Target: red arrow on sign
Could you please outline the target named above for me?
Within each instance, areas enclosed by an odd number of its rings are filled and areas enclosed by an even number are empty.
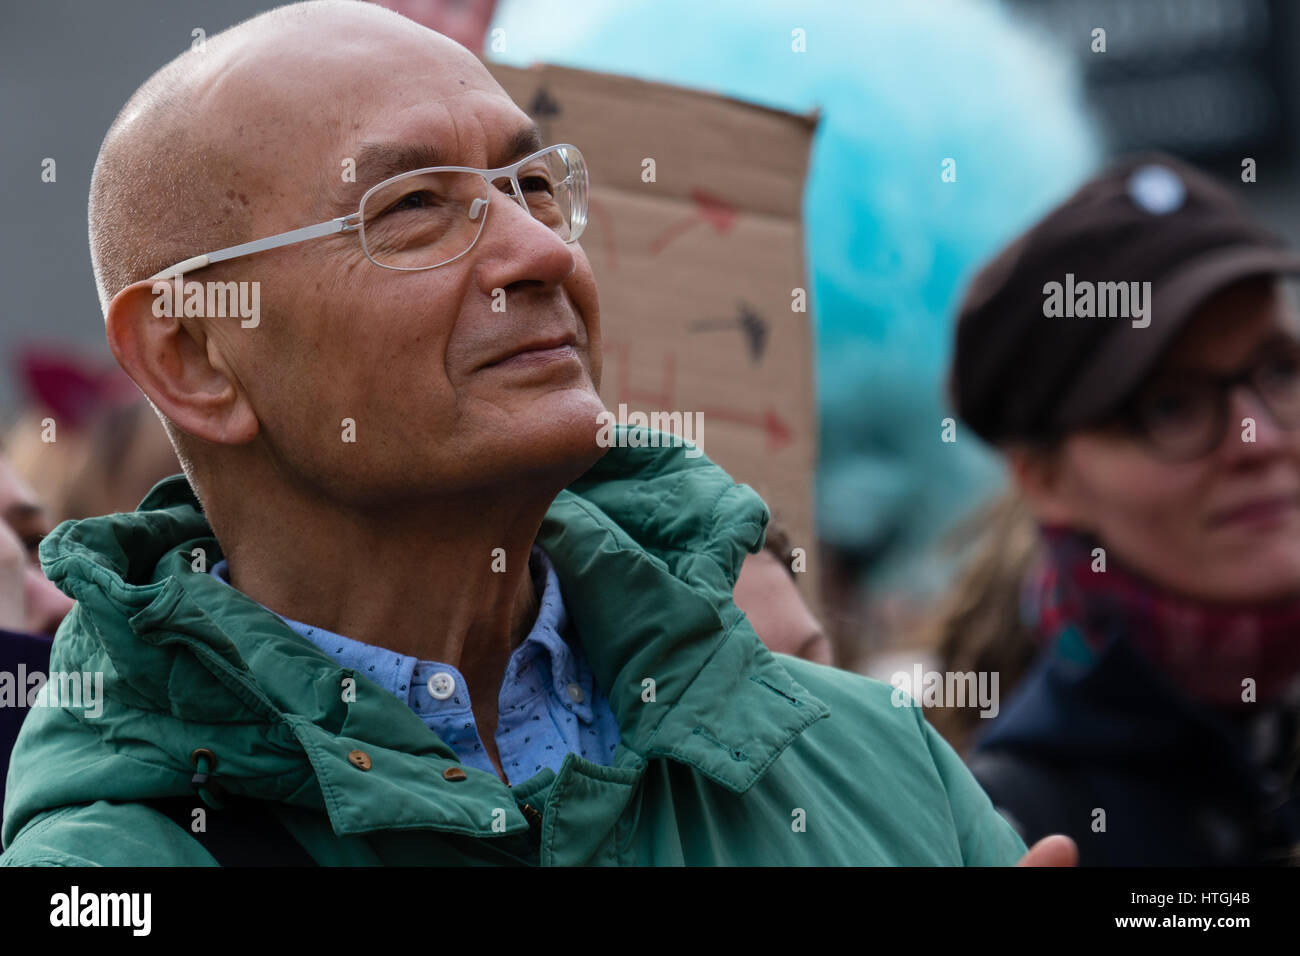
[[[752,427],[762,428],[767,434],[767,448],[769,452],[775,451],[792,441],[793,435],[789,427],[771,408],[761,413],[748,413],[722,408],[699,408],[705,416]]]
[[[735,206],[699,188],[691,191],[691,198],[696,207],[695,211],[686,218],[671,226],[650,244],[650,252],[657,255],[673,240],[701,221],[723,234],[734,224],[737,215]]]

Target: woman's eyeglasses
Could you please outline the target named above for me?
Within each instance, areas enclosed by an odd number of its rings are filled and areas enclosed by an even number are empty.
[[[1119,416],[1130,430],[1160,458],[1174,462],[1190,461],[1209,454],[1218,447],[1229,424],[1230,396],[1235,387],[1245,386],[1256,396],[1278,426],[1287,430],[1300,427],[1300,341],[1287,337],[1274,340],[1259,350],[1248,366],[1233,374],[1217,376],[1205,373],[1187,372],[1162,375],[1140,390]]]

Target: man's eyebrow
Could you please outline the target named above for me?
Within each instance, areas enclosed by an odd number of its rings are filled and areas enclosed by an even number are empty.
[[[534,126],[518,129],[508,142],[504,157],[499,165],[507,164],[542,149],[543,142],[539,127]]]
[[[423,143],[416,144],[364,143],[357,149],[356,166],[356,182],[358,188],[367,188],[395,175],[420,168],[447,165],[451,165],[438,147]]]
[[[358,188],[367,188],[394,176],[417,169],[436,166],[455,165],[439,147],[426,143],[399,144],[395,143],[362,143],[356,151],[356,184]],[[507,164],[542,148],[542,138],[538,126],[519,128],[507,141],[505,149],[493,159],[493,167]]]

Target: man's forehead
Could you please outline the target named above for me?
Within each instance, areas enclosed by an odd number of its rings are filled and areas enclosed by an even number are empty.
[[[373,141],[360,143],[356,150],[356,164],[358,184],[370,184],[411,169],[433,166],[465,165],[470,161],[461,150],[434,137],[401,141]],[[542,138],[537,125],[528,123],[517,128],[503,139],[485,144],[485,168],[497,168],[542,148]]]
[[[335,157],[361,159],[357,152],[363,143],[397,145],[422,142],[436,145],[449,154],[463,150],[475,139],[508,138],[528,120],[477,57],[449,39],[403,20],[396,28],[386,12],[345,9],[343,18],[309,31],[305,22],[238,38],[222,54],[196,67],[195,87],[214,111],[212,126],[235,127],[237,135],[254,134],[268,142],[262,158],[277,166],[308,151],[325,151]],[[448,164],[468,164],[459,158],[449,158]]]
[[[368,123],[364,117],[354,124],[340,150],[352,159],[356,181],[341,182],[340,196],[351,198],[385,179],[415,169],[434,166],[471,166],[477,168],[495,168],[509,164],[545,146],[539,127],[502,92],[476,90],[388,113],[378,110]]]

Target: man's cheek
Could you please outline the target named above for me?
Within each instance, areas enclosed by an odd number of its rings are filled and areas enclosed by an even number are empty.
[[[586,362],[594,386],[598,391],[601,383],[603,368],[603,343],[598,313],[593,313],[589,315],[581,315],[580,319],[583,323],[586,341]]]

